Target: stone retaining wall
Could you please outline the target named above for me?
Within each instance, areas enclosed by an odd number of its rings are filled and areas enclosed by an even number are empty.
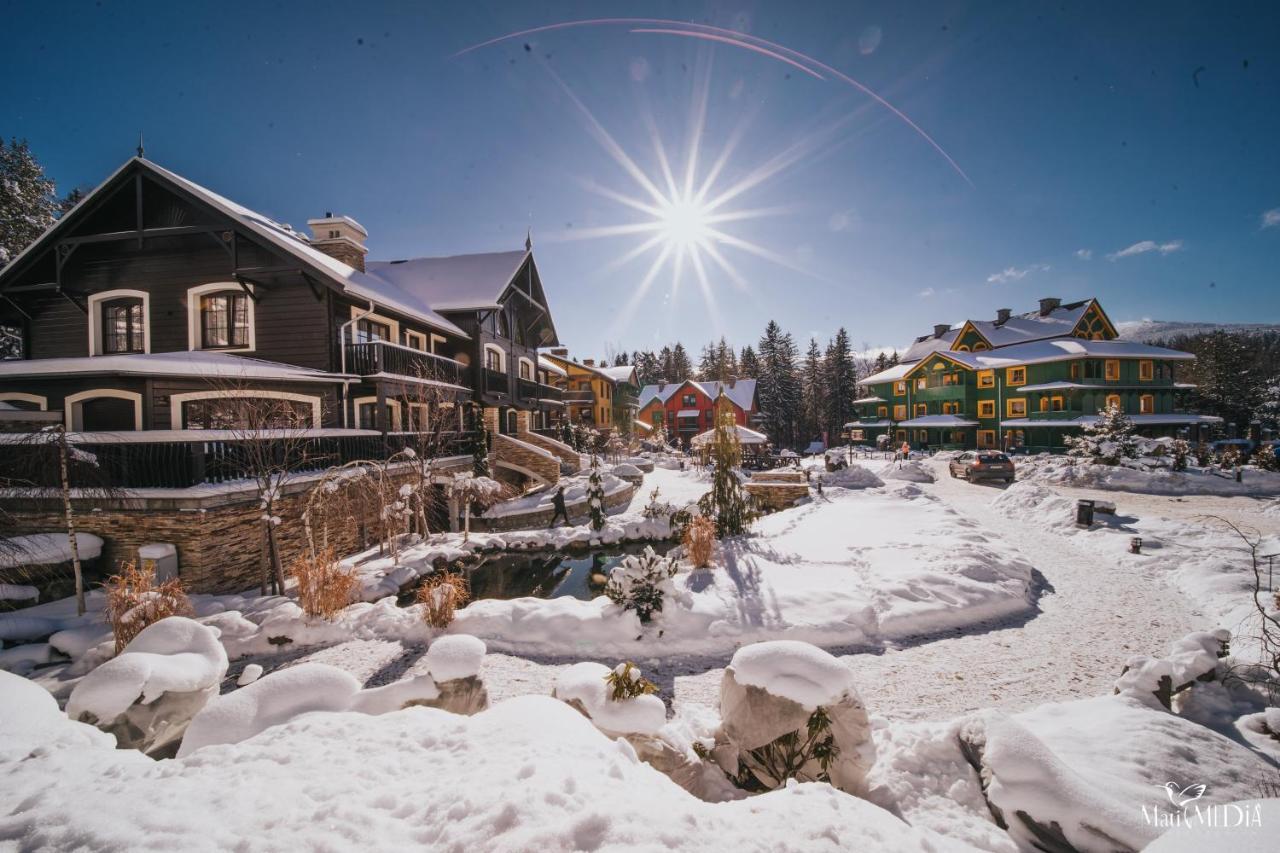
[[[767,512],[777,511],[792,506],[799,500],[808,496],[809,490],[807,484],[756,482],[747,482],[744,489],[754,498],[758,507]]]
[[[528,512],[491,518],[473,516],[471,520],[471,528],[473,532],[503,532],[517,530],[547,528],[550,524],[555,511],[551,506]],[[627,506],[634,496],[638,486],[627,482],[624,487],[605,495],[605,512]],[[588,523],[590,516],[585,498],[573,503],[568,503],[566,507],[571,523],[575,525]]]
[[[491,463],[499,465],[505,463],[535,480],[539,480],[548,485],[555,484],[560,479],[560,464],[559,459],[543,448],[525,442],[507,435],[497,434],[494,438],[490,459]]]
[[[582,467],[582,456],[566,443],[526,430],[519,433],[518,438],[550,452],[564,462],[570,465],[576,470]]]
[[[241,591],[259,585],[263,547],[262,513],[253,490],[211,490],[198,488],[183,490],[158,490],[163,496],[148,497],[145,490],[137,490],[136,496],[116,499],[75,500],[77,530],[101,536],[105,542],[99,562],[105,575],[114,573],[121,562],[136,558],[139,545],[158,542],[171,543],[177,547],[180,577],[189,593],[220,593]],[[283,520],[276,532],[285,566],[305,551],[305,537],[301,517],[310,481],[293,482],[277,504],[277,515]],[[16,533],[50,532],[65,529],[58,499],[5,499],[0,505],[9,513]],[[361,549],[377,527],[376,511],[370,507],[367,513],[350,515],[329,528],[329,540],[340,555]],[[452,467],[446,461],[445,470],[470,470],[470,457],[462,457]],[[407,472],[394,480],[401,483],[417,476]]]

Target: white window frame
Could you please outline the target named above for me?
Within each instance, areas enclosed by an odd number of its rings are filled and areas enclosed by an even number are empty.
[[[39,395],[22,392],[2,392],[0,395],[0,402],[15,401],[34,403],[40,404],[40,411],[48,411],[48,402],[47,397]]]
[[[214,282],[187,289],[188,337],[189,351],[204,350],[203,342],[201,308],[202,297],[210,293],[229,291],[245,292],[238,282]],[[256,303],[250,286],[250,293],[246,295],[247,301],[248,342],[246,347],[212,347],[208,351],[225,352],[248,352],[256,350]]]
[[[394,398],[389,397],[384,400],[388,408],[391,423],[388,432],[401,432],[403,421],[400,401]],[[353,398],[352,402],[354,406],[355,422],[359,425],[359,410],[362,405],[369,404],[376,406],[378,398],[375,394],[361,397]]]
[[[430,352],[429,343],[429,339],[426,334],[408,329],[404,329],[403,334],[405,343],[404,346],[423,352]],[[415,338],[417,343],[410,342]]]
[[[537,381],[537,370],[533,361],[525,356],[518,357],[517,374],[518,378],[526,378],[519,376],[519,365],[522,364],[528,365],[530,374],[526,381]]]
[[[112,355],[126,355],[130,353],[103,353],[102,348],[102,320],[101,303],[120,298],[141,298],[143,313],[143,333],[144,353],[151,353],[150,306],[150,294],[145,291],[133,289],[117,289],[90,295],[88,301],[88,351],[91,356]]]
[[[447,338],[443,336],[433,333],[431,333],[429,337],[429,352],[434,353],[432,354],[438,353],[438,346],[447,343]]]
[[[507,352],[499,345],[492,343],[485,343],[484,348],[485,352],[492,351],[498,353],[499,359],[499,372],[507,373]],[[484,365],[487,369],[487,357]]]
[[[375,313],[369,313],[364,309],[351,305],[351,320],[366,320],[389,326],[389,339],[386,343],[397,344],[401,338],[400,327],[400,322],[389,317]],[[357,330],[357,323],[353,323],[350,328],[351,341],[355,343]]]
[[[71,432],[83,432],[82,426],[83,422],[81,403],[89,400],[103,398],[113,398],[133,401],[134,411],[135,431],[141,431],[143,427],[142,393],[117,389],[104,388],[82,391],[64,397],[64,422],[67,430]]]
[[[170,395],[170,429],[183,430],[183,404],[192,401],[215,399],[275,399],[309,403],[312,408],[312,428],[319,429],[322,425],[322,399],[318,396],[282,391],[250,389],[227,389],[206,391],[184,392]]]

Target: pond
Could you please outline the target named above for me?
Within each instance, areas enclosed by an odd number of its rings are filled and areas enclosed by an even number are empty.
[[[633,543],[578,553],[542,552],[501,553],[486,556],[479,562],[460,570],[469,580],[472,599],[509,599],[529,596],[542,598],[571,597],[588,600],[603,594],[604,580],[610,571],[628,555],[642,553],[646,543]],[[659,554],[665,554],[677,546],[675,542],[647,543]]]

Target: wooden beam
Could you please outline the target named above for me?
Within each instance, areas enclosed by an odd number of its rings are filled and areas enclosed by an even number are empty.
[[[266,289],[257,281],[235,272],[234,277],[246,294],[257,304],[260,298],[253,288],[249,288],[249,284],[253,284],[255,288],[259,288]]]
[[[323,289],[317,283],[314,278],[304,271],[299,270],[299,273],[306,282],[317,301],[323,301]]]
[[[33,319],[26,311],[5,293],[0,293],[0,298],[2,298],[6,301],[29,321]]]
[[[137,245],[140,250],[143,246],[144,239],[143,235],[144,229],[143,206],[143,186],[141,172],[135,174],[135,202]]]
[[[145,239],[208,233],[216,233],[226,231],[226,227],[204,226],[175,226],[144,229],[140,231],[107,232],[99,234],[76,237],[68,237],[60,239],[58,244],[75,245],[109,242],[117,242],[134,239]]]

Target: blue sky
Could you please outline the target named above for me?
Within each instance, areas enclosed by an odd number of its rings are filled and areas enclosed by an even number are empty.
[[[371,257],[387,258],[517,248],[529,227],[562,340],[582,355],[656,346],[678,338],[694,348],[722,333],[740,347],[774,318],[802,341],[847,326],[856,345],[900,345],[937,323],[1030,308],[1040,296],[1099,297],[1115,320],[1143,318],[1230,322],[1280,322],[1280,55],[1280,10],[1274,4],[800,3],[273,3],[0,3],[9,36],[0,63],[1,134],[27,138],[61,189],[97,183],[131,154],[141,128],[152,160],[296,227],[327,210],[353,215],[370,230]],[[650,127],[657,128],[678,175],[684,166],[700,85],[707,95],[697,174],[703,176],[736,131],[740,137],[707,197],[735,184],[790,149],[795,160],[723,204],[717,213],[770,212],[714,226],[768,256],[705,237],[736,272],[736,281],[703,251],[705,289],[688,262],[677,283],[669,262],[636,294],[665,242],[619,266],[651,232],[582,239],[594,229],[655,221],[611,194],[645,199],[644,191],[589,129],[595,120],[663,190]],[[457,50],[506,33],[556,22],[603,17],[673,18],[730,28],[786,45],[860,81],[910,117],[961,167],[968,182],[929,143],[887,109],[827,74],[821,81],[777,59],[733,45],[615,25],[559,30],[518,38],[455,57]]]

